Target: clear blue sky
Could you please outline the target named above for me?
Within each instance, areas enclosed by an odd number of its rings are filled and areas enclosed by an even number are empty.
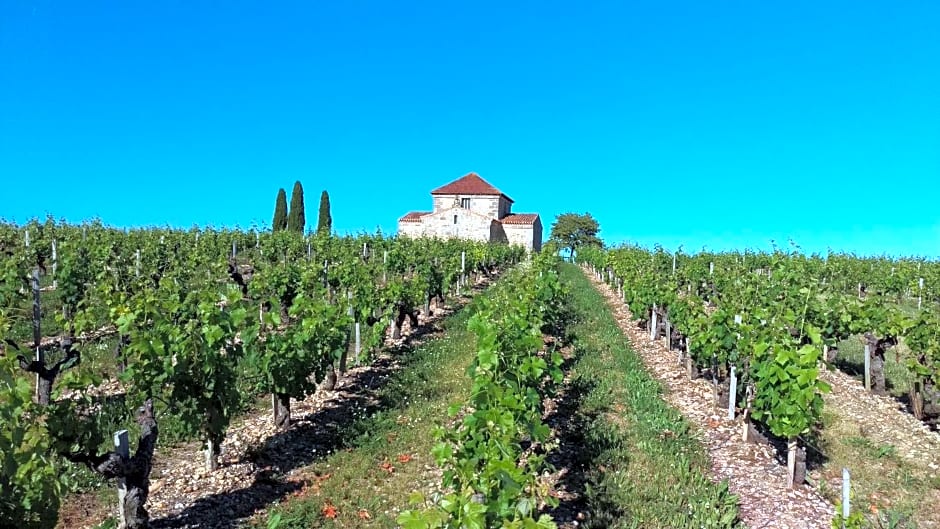
[[[400,214],[430,208],[429,190],[473,170],[514,198],[517,212],[539,211],[547,229],[558,212],[590,212],[600,221],[604,240],[702,248],[761,248],[793,238],[806,249],[940,256],[940,2],[929,0],[870,2],[848,1],[450,2],[256,2],[0,0],[0,217],[21,221],[48,213],[76,222],[96,215],[111,225],[269,225],[277,189],[303,181],[309,217],[314,219],[320,190],[329,189],[337,231],[394,230]]]

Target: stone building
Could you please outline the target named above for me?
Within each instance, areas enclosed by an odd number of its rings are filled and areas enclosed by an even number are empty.
[[[461,178],[432,191],[433,212],[411,212],[400,218],[398,224],[398,234],[402,236],[419,237],[461,238],[474,240],[520,244],[530,251],[540,251],[542,241],[542,226],[538,213],[511,213],[513,200],[474,173],[469,173]]]

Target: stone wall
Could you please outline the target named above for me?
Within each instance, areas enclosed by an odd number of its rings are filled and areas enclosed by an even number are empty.
[[[412,237],[423,237],[458,238],[485,241],[490,241],[493,223],[498,224],[494,219],[460,207],[453,207],[426,215],[421,218],[421,222],[399,222],[399,233]]]
[[[512,204],[509,200],[504,197],[500,196],[498,204],[498,218],[501,219],[510,214]]]
[[[433,195],[433,210],[437,212],[460,206],[463,199],[470,199],[470,210],[479,214],[495,219],[501,219],[507,215],[511,209],[511,203],[506,198],[496,195]]]
[[[510,244],[519,244],[523,246],[528,250],[537,252],[541,250],[542,234],[541,220],[537,219],[532,225],[520,224],[507,224],[503,226],[507,239]]]

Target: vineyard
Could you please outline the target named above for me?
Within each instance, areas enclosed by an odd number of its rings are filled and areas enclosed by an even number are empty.
[[[242,527],[566,528],[581,527],[936,527],[937,435],[933,430],[940,416],[940,266],[930,261],[777,252],[684,255],[636,248],[578,250],[579,269],[548,252],[528,256],[520,247],[459,241],[203,229],[118,230],[98,223],[71,225],[50,221],[0,225],[0,527]],[[842,481],[842,466],[855,474],[855,482]]]
[[[683,372],[684,386],[697,379],[707,381],[711,395],[700,407],[723,412],[709,416],[738,426],[737,441],[748,443],[760,438],[780,446],[786,452],[786,486],[793,490],[807,482],[807,447],[817,461],[828,456],[819,446],[827,405],[844,412],[853,385],[831,372],[838,369],[859,377],[865,393],[897,399],[895,407],[859,394],[850,397],[889,412],[873,416],[860,427],[860,433],[880,430],[880,423],[899,424],[896,432],[852,436],[853,443],[870,443],[868,436],[880,440],[885,456],[898,450],[893,444],[918,431],[910,450],[930,454],[911,457],[928,467],[926,478],[931,483],[937,478],[933,450],[937,445],[936,435],[928,433],[927,425],[935,426],[940,411],[937,385],[940,380],[940,316],[937,263],[924,261],[857,258],[843,255],[807,256],[798,253],[678,255],[627,247],[607,251],[583,249],[579,257],[598,281],[608,283],[613,299],[622,302],[650,342],[662,341],[663,351],[648,359],[651,364],[662,363],[664,358]],[[902,519],[912,520],[910,514],[880,513],[873,507],[869,523],[900,524]],[[896,416],[898,409],[924,423],[919,427]],[[920,513],[925,526],[933,526],[937,515]],[[840,395],[831,395],[833,382],[840,384]],[[858,512],[848,523],[864,523]]]
[[[330,389],[351,366],[365,363],[386,338],[399,339],[404,327],[417,328],[419,321],[469,285],[472,278],[495,275],[524,256],[521,249],[453,241],[408,241],[373,236],[345,237],[304,237],[288,232],[266,233],[201,230],[117,230],[97,224],[66,225],[50,221],[22,226],[0,225],[0,335],[3,345],[0,411],[3,415],[0,519],[15,521],[15,527],[54,526],[62,494],[117,479],[121,485],[120,515],[126,527],[146,527],[149,519],[146,508],[150,472],[158,445],[199,439],[205,449],[205,470],[217,470],[221,448],[231,421],[260,395],[271,394],[273,424],[280,430],[291,427],[291,399],[302,399],[321,388]],[[138,439],[136,450],[130,451],[128,437]]]

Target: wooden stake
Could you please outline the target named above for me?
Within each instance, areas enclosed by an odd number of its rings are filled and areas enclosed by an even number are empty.
[[[729,394],[728,411],[728,420],[733,421],[735,416],[736,398],[737,385],[736,368],[735,366],[731,366]]]
[[[650,340],[655,342],[657,331],[657,324],[658,326],[657,317],[656,306],[654,303],[652,311],[650,330]]]
[[[217,469],[218,465],[218,461],[215,456],[215,449],[213,441],[211,439],[207,439],[207,447],[205,453],[205,467],[207,471],[213,471]]]
[[[787,446],[788,450],[787,454],[788,474],[788,488],[792,489],[796,487],[795,478],[797,443],[797,437],[791,437],[788,441]]]
[[[33,340],[35,351],[35,359],[41,367],[45,367],[44,354],[41,348],[41,313],[40,296],[39,273],[39,268],[35,267],[32,272],[31,281],[30,281],[33,298],[32,309],[32,320]],[[39,401],[41,381],[40,373],[36,373],[36,399]]]
[[[842,517],[845,521],[850,515],[851,509],[850,507],[851,503],[850,493],[851,489],[850,477],[850,473],[847,468],[843,468],[842,493]],[[845,522],[844,520],[842,526],[845,529]]]
[[[923,278],[919,278],[919,286],[918,307],[919,311],[922,307],[922,293],[924,286],[924,280]]]
[[[57,243],[55,239],[53,239],[51,247],[52,253],[52,259],[53,281],[53,288],[57,288],[57,279],[56,275],[57,269]]]
[[[360,323],[356,321],[355,326],[355,365],[358,366],[360,361],[361,343],[360,327]]]
[[[871,376],[870,372],[871,366],[871,354],[870,345],[866,343],[864,347],[864,384],[867,391],[871,391]]]
[[[113,440],[115,448],[115,452],[122,457],[125,461],[130,460],[128,430],[121,430],[113,434]],[[127,491],[126,481],[124,477],[119,477],[116,481],[118,496],[118,504],[119,520],[126,520],[125,505],[125,499]]]

